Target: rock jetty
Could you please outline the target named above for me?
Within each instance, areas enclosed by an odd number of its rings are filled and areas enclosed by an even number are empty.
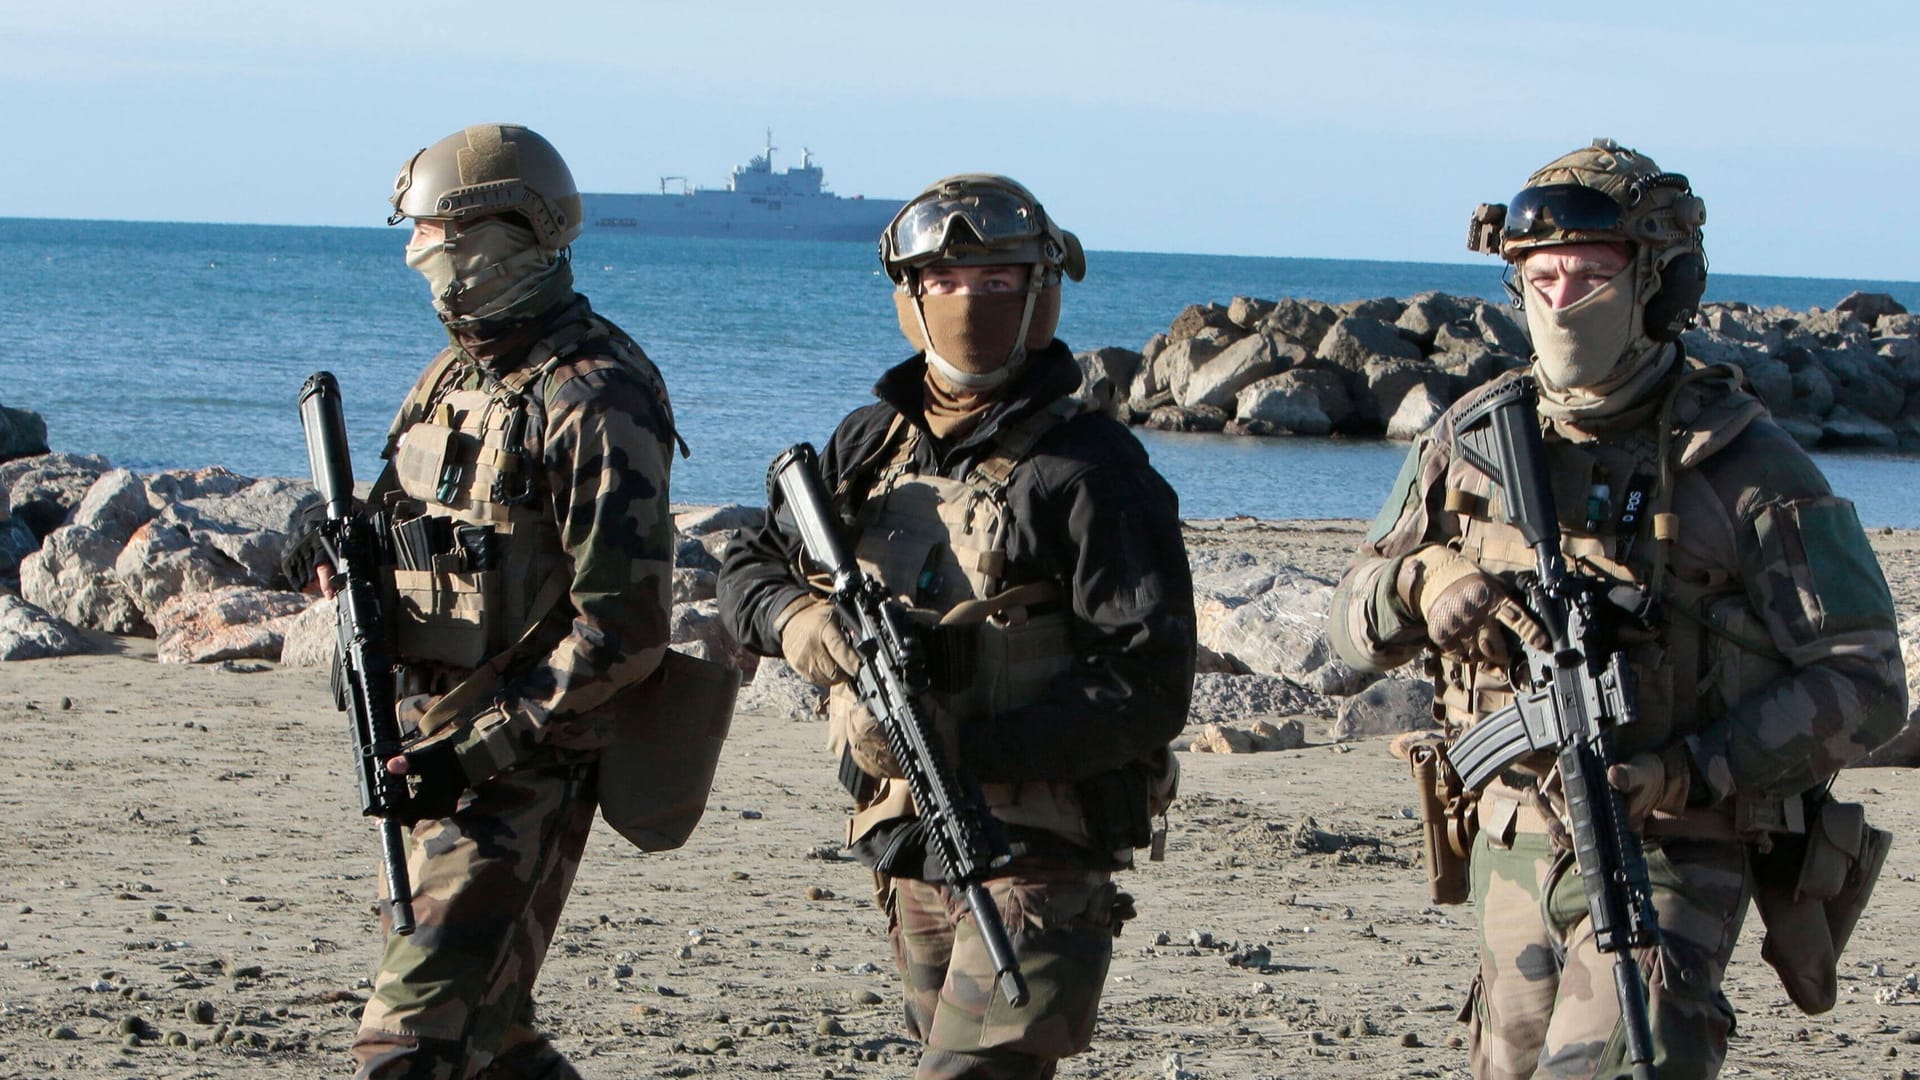
[[[1509,305],[1430,291],[1405,300],[1382,298],[1331,304],[1313,300],[1236,297],[1229,303],[1191,304],[1138,351],[1109,346],[1076,356],[1083,370],[1083,396],[1126,422],[1158,430],[1260,435],[1331,435],[1409,440],[1426,430],[1452,401],[1502,372],[1525,364],[1530,351],[1524,323]],[[1680,338],[1687,354],[1707,362],[1735,365],[1785,429],[1805,447],[1920,451],[1920,320],[1886,294],[1855,292],[1829,310],[1794,311],[1735,302],[1704,304],[1695,325]]]

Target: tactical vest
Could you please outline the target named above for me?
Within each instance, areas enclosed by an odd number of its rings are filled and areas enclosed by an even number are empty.
[[[1762,411],[1693,385],[1721,374],[1714,369],[1695,369],[1673,387],[1652,425],[1623,440],[1575,444],[1549,433],[1546,446],[1564,559],[1570,572],[1599,578],[1626,609],[1650,595],[1658,599],[1651,627],[1636,628],[1623,618],[1614,647],[1626,649],[1636,680],[1637,722],[1618,731],[1616,747],[1622,756],[1659,749],[1726,716],[1736,703],[1790,669],[1753,609],[1742,582],[1732,577],[1724,558],[1711,558],[1704,546],[1711,518],[1725,514],[1695,469],[1730,443]],[[1456,456],[1447,469],[1443,530],[1466,557],[1508,583],[1537,567],[1532,549],[1510,524],[1488,478]],[[1436,687],[1435,716],[1455,732],[1507,705],[1513,696],[1506,669],[1441,656],[1430,659]],[[1524,771],[1544,774],[1551,757],[1521,763]],[[1702,536],[1687,536],[1690,520]]]
[[[389,473],[380,486],[396,563],[392,572],[395,648],[402,663],[468,670],[516,645],[565,595],[567,563],[540,479],[542,432],[530,430],[529,392],[542,392],[551,401],[555,367],[586,349],[630,370],[651,388],[672,425],[663,379],[635,342],[597,315],[571,321],[531,347],[526,362],[501,376],[449,349],[439,357],[403,403],[388,436]]]
[[[1065,400],[1015,422],[999,434],[990,452],[959,480],[917,472],[913,457],[922,433],[898,420],[876,452],[850,472],[835,500],[853,508],[856,560],[926,627],[934,709],[961,725],[1031,702],[1074,663],[1069,608],[1054,581],[1008,583],[1006,545],[1012,520],[1005,493],[1013,470],[1049,429],[1082,410],[1076,401]],[[1089,827],[1077,786],[1070,782],[982,783],[988,809],[1004,824],[1047,830],[1084,847],[1091,847]],[[886,779],[848,824],[850,845],[882,823],[915,813],[903,780]],[[839,753],[867,721],[855,690],[845,682],[833,686],[828,700],[834,752]],[[879,465],[862,499],[856,489],[873,464]],[[1128,862],[1131,848],[1113,855]]]

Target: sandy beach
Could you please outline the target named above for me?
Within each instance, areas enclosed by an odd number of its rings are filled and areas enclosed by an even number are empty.
[[[0,891],[0,1077],[292,1078],[347,1074],[347,1049],[379,950],[373,825],[356,815],[345,719],[334,711],[323,671],[241,661],[229,669],[154,663],[151,642],[112,638],[116,653],[0,666],[1,846],[9,855]],[[1309,719],[1306,749],[1236,756],[1185,753],[1167,858],[1123,877],[1141,912],[1118,941],[1094,1050],[1062,1067],[1063,1077],[1465,1077],[1464,1027],[1454,1021],[1472,973],[1472,910],[1427,904],[1409,783],[1383,740],[1330,745],[1323,720]],[[738,714],[704,823],[684,850],[645,857],[603,827],[595,835],[540,985],[541,1021],[587,1077],[783,1074],[812,1077],[905,1076],[916,1048],[900,1034],[898,985],[866,871],[836,852],[845,805],[824,751],[825,725]],[[1725,1076],[1854,1078],[1920,1076],[1920,884],[1920,774],[1878,768],[1845,773],[1836,788],[1900,838],[1842,965],[1840,1005],[1819,1019],[1797,1013],[1759,957],[1759,925],[1752,917],[1725,989],[1741,1013]],[[1339,573],[1362,524],[1231,520],[1189,523],[1191,549],[1241,548],[1327,575]],[[1920,610],[1920,532],[1874,533],[1903,616]]]

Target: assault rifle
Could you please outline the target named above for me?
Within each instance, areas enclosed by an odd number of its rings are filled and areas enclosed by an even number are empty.
[[[381,534],[368,517],[352,508],[352,473],[338,383],[329,372],[312,374],[300,390],[299,405],[314,484],[322,496],[325,517],[318,527],[319,539],[331,568],[337,603],[337,666],[334,687],[337,707],[351,716],[362,813],[380,818],[381,853],[394,933],[408,935],[416,928],[401,824],[409,798],[405,778],[387,772],[385,762],[402,751],[395,706],[396,686],[390,625],[380,603],[377,577],[381,556]]]
[[[1489,476],[1500,491],[1507,520],[1535,552],[1536,570],[1520,579],[1528,607],[1551,639],[1549,651],[1524,646],[1515,681],[1516,702],[1476,723],[1445,752],[1466,788],[1475,791],[1525,753],[1550,750],[1557,755],[1578,867],[1598,950],[1615,955],[1614,980],[1635,1080],[1654,1077],[1646,989],[1630,950],[1658,945],[1659,936],[1644,853],[1629,824],[1623,800],[1605,779],[1613,761],[1612,731],[1635,720],[1634,686],[1624,651],[1605,652],[1603,616],[1606,600],[1599,582],[1567,573],[1560,550],[1560,533],[1537,415],[1537,389],[1532,379],[1517,378],[1501,386],[1458,418],[1455,443],[1462,458]]]
[[[1012,1006],[1023,1006],[1030,996],[1004,925],[983,883],[990,870],[1006,865],[1011,855],[988,832],[986,810],[970,784],[964,790],[946,762],[942,744],[918,698],[930,685],[916,627],[881,582],[865,574],[848,552],[832,522],[813,447],[802,442],[779,454],[768,469],[769,505],[790,508],[807,555],[831,573],[833,586],[828,598],[861,660],[853,682],[862,702],[880,724],[888,747],[903,773],[950,886],[962,891],[994,965],[1002,994]]]

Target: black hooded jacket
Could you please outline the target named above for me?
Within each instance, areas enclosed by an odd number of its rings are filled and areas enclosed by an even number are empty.
[[[1142,446],[1123,425],[1101,413],[1083,413],[1051,427],[1013,471],[1006,492],[1012,522],[1007,542],[1006,586],[1053,579],[1070,609],[1075,662],[1037,700],[961,727],[960,763],[982,782],[1079,781],[1119,768],[1166,746],[1184,727],[1194,675],[1196,636],[1192,586],[1174,491],[1152,467]],[[1074,392],[1081,375],[1066,345],[1056,340],[1039,352],[973,432],[950,447],[927,431],[923,413],[924,356],[919,355],[885,373],[874,388],[879,401],[850,413],[840,424],[820,458],[826,487],[834,490],[843,472],[878,449],[896,414],[921,430],[914,459],[919,473],[958,479],[991,451],[997,430]],[[718,588],[722,619],[737,639],[761,655],[781,655],[774,619],[805,590],[790,569],[801,545],[790,519],[782,516],[735,539],[725,554]]]

